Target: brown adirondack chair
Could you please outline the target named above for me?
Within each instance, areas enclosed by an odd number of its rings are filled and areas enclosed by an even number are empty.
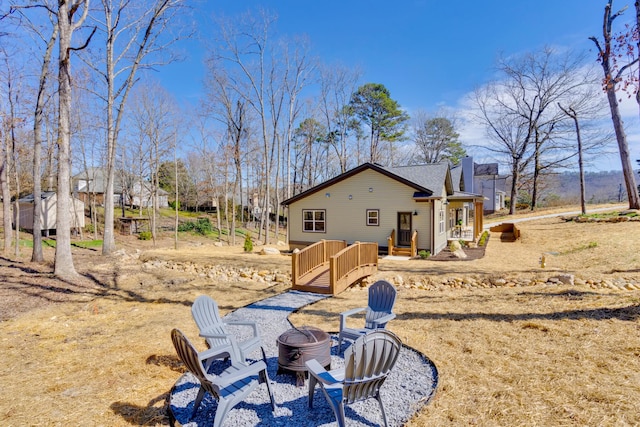
[[[173,344],[180,359],[191,373],[200,381],[200,387],[195,402],[194,407],[190,420],[194,417],[206,392],[210,393],[218,402],[218,406],[215,415],[213,426],[217,427],[221,426],[227,413],[239,403],[261,383],[265,383],[273,411],[275,411],[275,403],[264,361],[258,361],[248,365],[240,364],[236,366],[231,365],[219,375],[212,375],[205,372],[198,352],[180,330],[174,328],[171,333]]]
[[[359,401],[371,398],[376,398],[379,404],[385,426],[387,426],[387,420],[380,394],[380,389],[397,360],[402,345],[400,339],[390,331],[382,329],[378,329],[361,336],[349,347],[345,351],[345,368],[328,371],[315,359],[305,362],[309,372],[309,407],[312,408],[315,385],[319,384],[335,414],[340,427],[345,427],[345,413],[344,406]]]
[[[340,321],[338,347],[339,352],[342,348],[342,340],[345,339],[355,340],[362,335],[376,329],[384,329],[389,321],[397,316],[392,312],[394,306],[397,294],[396,288],[387,281],[381,280],[376,282],[369,288],[368,299],[368,306],[365,308],[357,308],[344,312],[340,314]],[[364,328],[351,328],[347,326],[347,318],[352,315],[366,310]]]

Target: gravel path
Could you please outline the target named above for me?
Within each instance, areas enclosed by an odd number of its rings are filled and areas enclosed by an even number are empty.
[[[296,386],[296,376],[286,374],[277,375],[278,362],[277,337],[292,326],[287,318],[294,310],[322,299],[328,296],[295,291],[291,291],[249,305],[225,316],[225,320],[253,320],[258,323],[268,364],[268,372],[277,406],[275,414],[271,412],[265,385],[261,385],[249,395],[245,402],[241,403],[228,413],[224,426],[337,426],[334,414],[321,391],[316,389],[313,408],[308,409],[308,382],[302,387]],[[435,392],[438,380],[438,374],[434,364],[425,356],[404,346],[396,363],[381,391],[389,426],[401,426],[419,409],[428,403]],[[171,409],[180,425],[192,427],[212,425],[217,404],[215,400],[207,394],[193,420],[188,421],[199,386],[195,377],[188,373],[179,379],[171,397]],[[378,403],[374,398],[347,406],[345,410],[348,426],[373,426],[382,425],[382,419]],[[342,354],[337,354],[337,337],[334,333],[332,337],[331,362],[332,369],[344,365]],[[239,329],[233,333],[242,333]],[[255,352],[254,357],[261,357]]]

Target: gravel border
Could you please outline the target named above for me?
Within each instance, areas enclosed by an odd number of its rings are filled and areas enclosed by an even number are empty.
[[[265,386],[261,385],[249,395],[247,399],[228,413],[224,425],[243,426],[282,426],[293,425],[306,427],[333,426],[337,424],[332,410],[321,391],[316,389],[312,410],[308,408],[308,382],[302,387],[296,386],[296,376],[287,374],[277,375],[278,365],[277,337],[292,326],[287,317],[295,310],[323,299],[328,296],[296,291],[290,291],[279,295],[262,300],[228,314],[224,320],[254,320],[258,324],[267,358],[268,372],[277,407],[272,414]],[[401,426],[433,398],[438,382],[438,372],[432,361],[414,349],[403,346],[395,366],[381,389],[381,393],[389,426]],[[171,391],[169,409],[180,425],[187,427],[208,426],[213,424],[217,402],[207,393],[193,421],[189,421],[199,384],[193,375],[187,373],[180,377]],[[375,398],[345,407],[348,426],[375,426],[383,424],[380,409]],[[331,353],[332,369],[345,365],[342,354],[338,355],[336,334],[331,334],[332,344]],[[258,350],[250,356],[260,358]],[[243,330],[239,328],[233,333],[242,334]]]

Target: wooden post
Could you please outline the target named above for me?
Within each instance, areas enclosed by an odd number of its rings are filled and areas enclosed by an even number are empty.
[[[329,285],[329,290],[332,295],[335,295],[335,288],[337,280],[337,276],[336,267],[335,262],[336,264],[336,259],[335,257],[331,257],[329,261],[330,263],[330,267],[329,272],[330,276]]]
[[[297,268],[298,260],[298,253],[292,253],[292,284],[294,287],[297,283],[298,275],[298,266]]]
[[[325,239],[320,240],[322,241],[323,252],[322,263],[326,262],[327,258],[327,244]]]
[[[414,230],[414,233],[412,234],[411,245],[411,256],[413,257],[417,256],[417,234],[418,234],[417,230]]]

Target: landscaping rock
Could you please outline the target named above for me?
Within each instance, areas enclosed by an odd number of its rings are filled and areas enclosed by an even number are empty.
[[[462,248],[461,248],[452,252],[452,253],[456,258],[463,259],[467,258],[467,255]]]
[[[574,285],[575,276],[571,274],[562,274],[564,275],[559,275],[554,278],[558,280],[558,281],[568,285]]]
[[[269,247],[263,247],[259,253],[261,255],[278,255],[281,253],[280,252],[277,248]]]

